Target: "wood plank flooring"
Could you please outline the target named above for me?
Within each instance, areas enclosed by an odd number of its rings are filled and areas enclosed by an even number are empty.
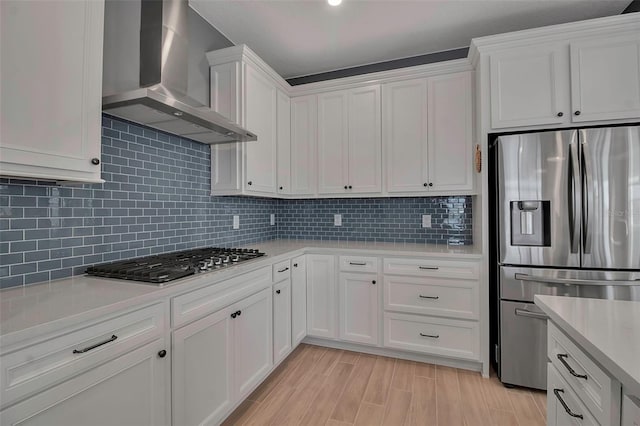
[[[484,380],[479,373],[384,357],[301,344],[227,419],[222,425],[309,425],[342,426],[356,425],[371,426],[379,425],[400,426],[408,425],[439,426],[545,426],[546,393],[522,389],[506,389],[495,376]]]

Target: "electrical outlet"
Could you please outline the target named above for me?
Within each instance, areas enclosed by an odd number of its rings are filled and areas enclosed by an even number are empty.
[[[431,219],[431,215],[427,214],[423,214],[425,215],[422,215],[422,227],[425,228],[431,228],[432,226]]]
[[[239,215],[234,215],[233,218],[233,229],[239,229],[240,227]]]
[[[340,214],[334,214],[334,226],[342,226],[342,215]]]
[[[275,214],[271,213],[273,214],[270,214],[270,224],[271,226],[275,225],[276,221],[275,223]]]

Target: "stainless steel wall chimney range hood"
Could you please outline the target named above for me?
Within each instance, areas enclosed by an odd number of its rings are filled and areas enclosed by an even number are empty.
[[[103,111],[115,116],[207,144],[253,141],[257,140],[257,136],[240,127],[188,95],[189,7],[187,0],[106,0],[105,5],[105,21],[103,75]]]

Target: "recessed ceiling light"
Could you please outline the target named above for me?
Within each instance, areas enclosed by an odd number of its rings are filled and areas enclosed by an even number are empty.
[[[333,6],[337,6],[341,4],[342,0],[327,0],[329,5]]]

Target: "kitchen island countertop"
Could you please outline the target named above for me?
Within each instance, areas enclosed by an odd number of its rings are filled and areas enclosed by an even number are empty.
[[[640,302],[595,299],[541,295],[535,295],[535,302],[563,332],[569,336],[605,370],[612,376],[620,381],[625,392],[636,397],[640,397]]]

